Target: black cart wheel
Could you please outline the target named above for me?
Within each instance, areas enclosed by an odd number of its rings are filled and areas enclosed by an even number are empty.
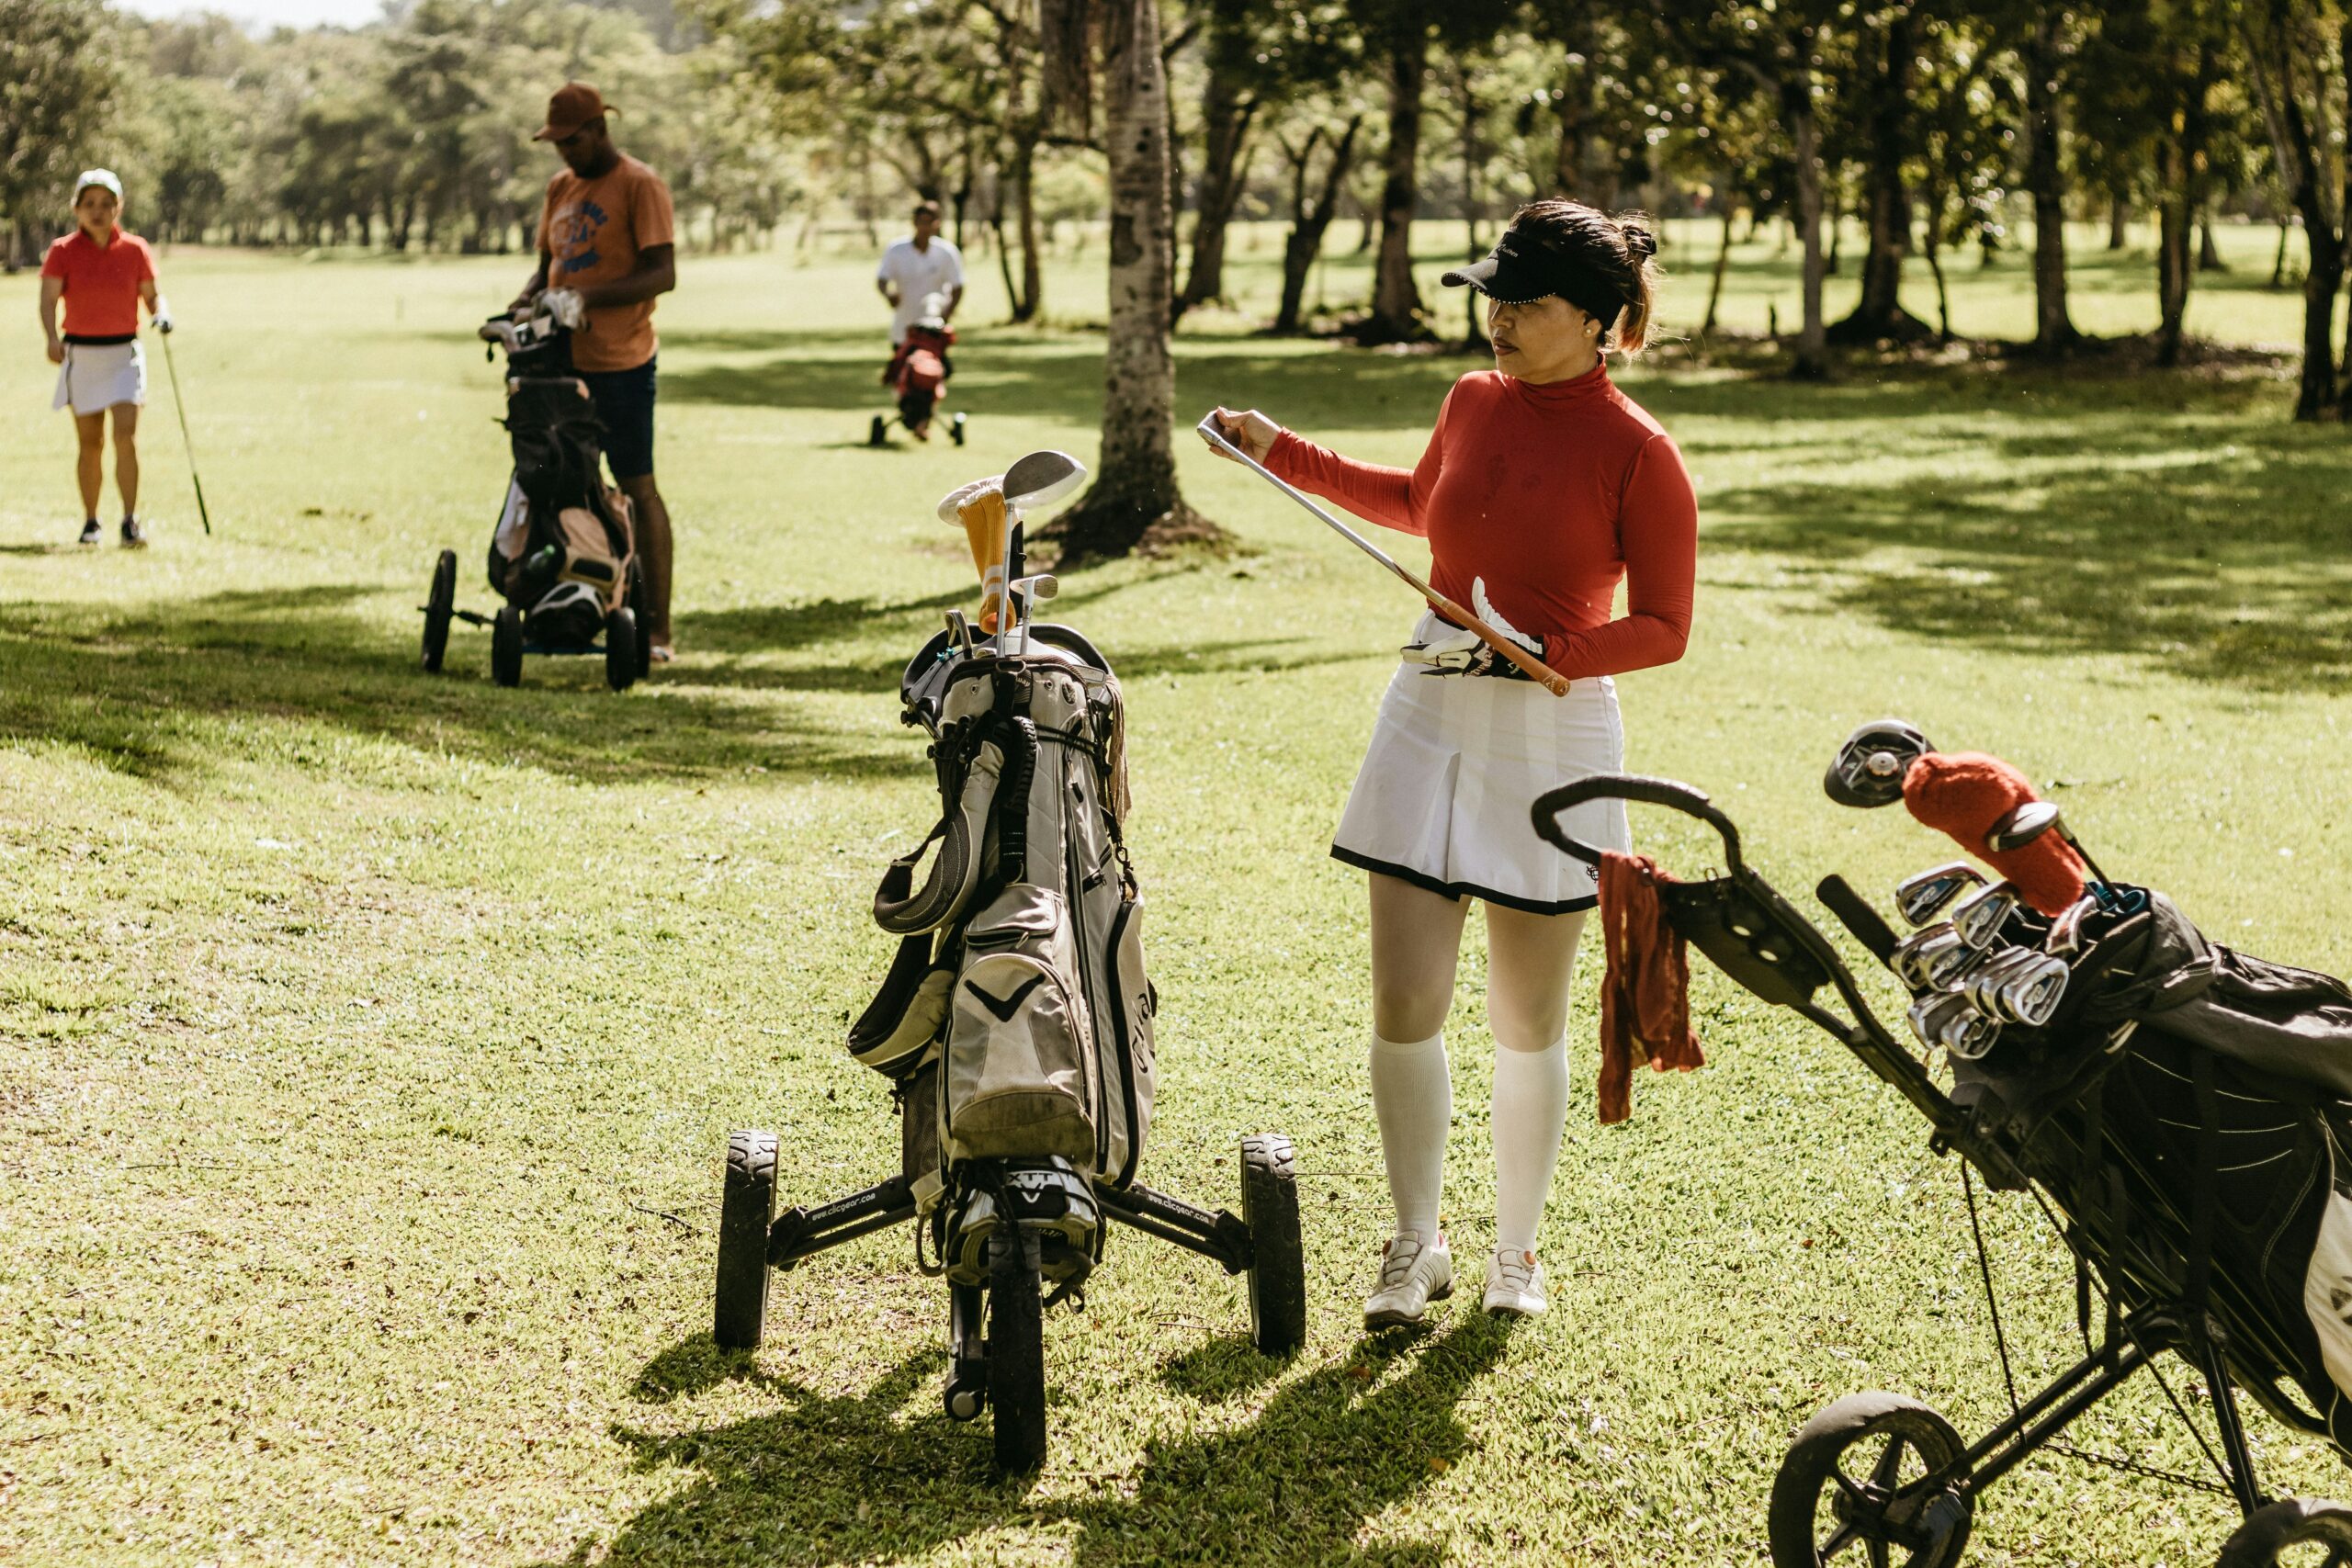
[[[1973,1506],[1968,1495],[1945,1483],[1930,1490],[1927,1481],[1960,1456],[1965,1448],[1951,1423],[1920,1402],[1889,1393],[1869,1393],[1842,1397],[1818,1413],[1800,1430],[1781,1466],[1770,1501],[1768,1537],[1773,1568],[1823,1568],[1860,1541],[1872,1568],[1949,1568],[1960,1559],[1969,1534]]]
[[[873,417],[869,430],[868,446],[879,448],[887,444],[888,418],[878,414]]]
[[[718,1247],[713,1337],[723,1348],[740,1349],[756,1348],[762,1338],[768,1279],[768,1236],[774,1216],[778,1140],[772,1131],[736,1131],[729,1136]]]
[[[443,549],[435,561],[424,615],[422,666],[424,671],[437,673],[442,670],[454,609],[457,558],[454,551]]]
[[[1266,1134],[1245,1137],[1240,1144],[1242,1216],[1250,1233],[1253,1261],[1246,1276],[1252,1338],[1262,1354],[1277,1357],[1294,1352],[1306,1341],[1306,1304],[1305,1269],[1292,1145],[1286,1135]]]
[[[503,687],[519,687],[522,675],[524,634],[521,611],[509,604],[498,610],[493,625],[492,645],[492,668],[494,682]]]
[[[605,672],[608,684],[616,692],[627,690],[639,676],[639,633],[637,617],[633,610],[625,604],[607,612],[605,619]]]
[[[959,446],[965,446],[967,439],[967,422],[965,413],[957,412],[953,416],[950,432],[954,444]]]
[[[998,1471],[1009,1475],[1029,1474],[1042,1467],[1047,1446],[1040,1283],[1033,1243],[1012,1225],[1003,1225],[992,1238],[987,1342],[987,1399],[993,1411],[994,1458]]]
[[[652,660],[652,637],[650,606],[641,560],[632,559],[628,604],[636,619],[636,675],[640,681],[650,675]]]
[[[2337,1503],[2310,1499],[2291,1499],[2274,1503],[2254,1512],[2223,1546],[2215,1568],[2338,1568],[2352,1563],[2352,1510]]]

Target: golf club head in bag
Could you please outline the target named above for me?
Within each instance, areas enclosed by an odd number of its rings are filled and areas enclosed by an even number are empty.
[[[2022,896],[2014,886],[2005,880],[1969,896],[1951,909],[1950,918],[1958,932],[1970,946],[1982,949],[1993,946],[2009,919],[2022,904]]]
[[[1916,994],[1931,990],[1926,966],[1926,958],[1930,952],[1938,952],[1959,941],[1950,922],[1941,922],[1925,928],[1898,942],[1886,961],[1889,968],[1903,984]]]
[[[1955,992],[1939,992],[1918,998],[1906,1013],[1906,1024],[1925,1047],[1941,1046],[1952,1057],[1970,1061],[1984,1054],[1998,1036],[1999,1023],[1978,1011],[1964,996]]]
[[[1983,886],[1986,878],[1966,862],[1953,862],[1917,874],[1897,884],[1894,895],[1897,908],[1907,923],[1917,929],[1934,921],[1951,901],[1972,886]]]
[[[1934,748],[1917,728],[1895,717],[1869,722],[1856,728],[1841,745],[1825,776],[1824,788],[1832,800],[1841,805],[1867,809],[1888,806],[1902,798],[1903,780],[1910,763]]]

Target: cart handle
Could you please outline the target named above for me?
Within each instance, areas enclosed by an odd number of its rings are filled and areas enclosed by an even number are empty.
[[[1557,820],[1566,810],[1594,800],[1613,798],[1668,807],[1707,822],[1724,840],[1728,868],[1736,874],[1745,871],[1736,826],[1702,792],[1677,781],[1644,775],[1604,773],[1590,775],[1546,792],[1535,800],[1531,809],[1534,831],[1549,844],[1597,869],[1605,852],[1569,836]]]

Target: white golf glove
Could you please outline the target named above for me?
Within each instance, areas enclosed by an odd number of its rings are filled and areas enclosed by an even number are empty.
[[[159,294],[152,316],[152,323],[158,333],[168,334],[173,331],[174,324],[167,300]]]
[[[577,331],[584,324],[585,309],[582,295],[576,290],[566,288],[548,288],[540,297],[540,307],[561,326]]]
[[[1430,674],[1485,674],[1490,672],[1501,657],[1473,630],[1444,626],[1430,639],[1403,649],[1407,660],[1426,664]],[[1486,593],[1482,578],[1476,578],[1473,584],[1472,609],[1494,629],[1540,660],[1544,651],[1540,642],[1517,629],[1492,605]]]

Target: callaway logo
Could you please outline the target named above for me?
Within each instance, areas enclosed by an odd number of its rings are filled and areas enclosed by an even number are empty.
[[[999,1021],[1009,1022],[1027,997],[1045,982],[1046,976],[1040,974],[1033,976],[1015,989],[1009,997],[998,998],[980,989],[975,981],[967,978],[965,983],[966,987]]]

